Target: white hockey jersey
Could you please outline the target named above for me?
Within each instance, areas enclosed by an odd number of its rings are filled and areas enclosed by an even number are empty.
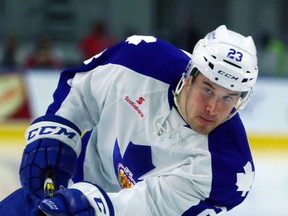
[[[246,197],[251,187],[254,176],[254,166],[245,130],[238,114],[218,127],[208,135],[202,135],[195,132],[183,120],[175,108],[172,93],[191,59],[186,53],[163,40],[148,36],[132,36],[88,60],[78,68],[68,69],[62,72],[59,84],[54,94],[54,100],[47,110],[47,114],[55,114],[63,117],[75,123],[82,132],[87,131],[82,140],[82,149],[76,150],[79,156],[78,170],[73,181],[88,181],[96,184],[103,188],[111,200],[116,216],[163,216],[192,215],[211,216],[231,209],[240,204]]]

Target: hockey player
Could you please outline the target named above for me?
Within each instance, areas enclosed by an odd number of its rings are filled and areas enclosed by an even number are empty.
[[[54,101],[48,108],[46,114],[32,122],[26,133],[27,145],[24,151],[20,169],[20,179],[23,187],[8,196],[0,205],[0,215],[45,215],[110,216],[136,215],[141,216],[192,216],[196,215],[209,216],[228,211],[241,203],[248,196],[254,177],[254,165],[244,127],[237,112],[246,106],[258,76],[256,50],[252,37],[245,37],[228,29],[223,25],[207,35],[197,43],[191,55],[160,39],[150,36],[132,36],[86,61],[80,67],[63,71],[57,88],[54,94]]]

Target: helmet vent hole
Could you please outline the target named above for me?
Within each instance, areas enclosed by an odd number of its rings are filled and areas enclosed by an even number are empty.
[[[248,81],[247,77],[246,79],[245,77],[242,81],[242,83],[244,83]]]
[[[230,85],[233,89],[234,85],[233,84]]]
[[[223,61],[235,67],[240,68],[242,67],[238,65],[224,59]]]
[[[216,56],[214,55],[210,55],[215,59],[216,59]]]
[[[199,71],[198,68],[196,68],[196,67],[192,69],[191,74],[192,76],[196,76],[197,75]]]
[[[213,70],[214,68],[214,63],[213,65],[210,61],[208,64],[211,69]]]
[[[206,57],[204,55],[203,57],[206,62],[208,61]]]
[[[218,77],[215,77],[215,80],[218,81],[219,80]]]

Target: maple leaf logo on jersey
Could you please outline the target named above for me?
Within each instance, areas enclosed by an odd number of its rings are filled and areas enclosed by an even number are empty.
[[[244,197],[247,194],[250,189],[251,188],[254,177],[254,171],[252,169],[252,164],[250,162],[246,162],[248,163],[243,167],[244,169],[244,173],[237,173],[237,182],[236,184],[238,188],[237,191],[242,191],[242,195],[240,196]]]
[[[121,153],[120,147],[116,139],[113,154],[114,171],[121,187],[124,188],[130,188],[134,186],[138,181],[142,181],[139,178],[146,173],[155,168],[152,162],[152,158],[151,147],[142,145],[135,144],[130,141],[123,153]]]
[[[128,37],[125,42],[129,42],[127,43],[137,45],[142,41],[145,41],[147,43],[156,42],[157,39],[156,38],[152,36],[148,36],[134,35],[135,36]]]

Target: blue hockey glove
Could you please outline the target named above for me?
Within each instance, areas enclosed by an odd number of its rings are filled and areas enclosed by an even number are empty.
[[[105,192],[100,188],[96,185],[91,184],[86,182],[81,182],[73,185],[71,188],[63,190],[58,191],[55,193],[53,198],[45,199],[39,204],[39,209],[47,215],[54,216],[69,216],[114,216],[114,211],[110,200]]]
[[[74,189],[71,189],[67,190],[63,190],[59,192],[56,192],[54,197],[49,199],[46,199],[41,202],[39,207],[45,214],[53,216],[54,215],[67,215],[88,216],[95,216],[95,214],[94,210],[90,205],[84,194],[79,191],[79,190]]]
[[[74,124],[58,116],[45,116],[35,120],[27,130],[26,135],[28,143],[24,151],[20,168],[20,180],[23,187],[29,191],[32,195],[37,197],[35,198],[43,199],[47,194],[44,193],[44,183],[47,178],[51,178],[54,184],[56,191],[57,189],[67,187],[69,179],[73,176],[76,168],[77,154],[76,152],[80,152],[81,146],[77,148],[80,138],[80,132]]]

